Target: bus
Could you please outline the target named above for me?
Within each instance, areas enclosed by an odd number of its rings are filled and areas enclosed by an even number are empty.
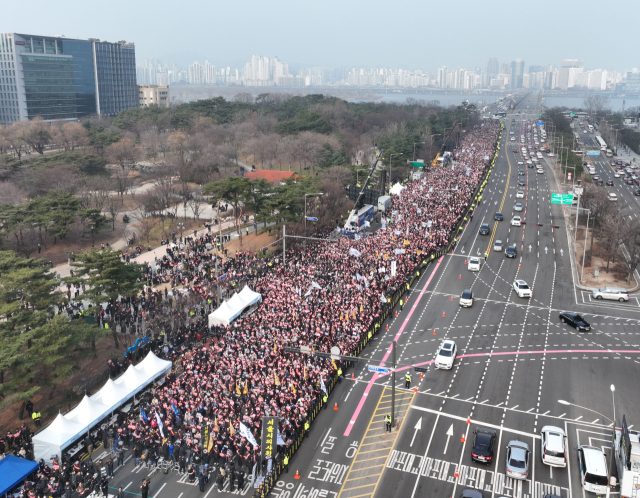
[[[599,135],[595,137],[596,139],[596,140],[600,146],[600,150],[602,151],[606,151],[607,149],[607,145],[603,138]]]
[[[497,112],[493,114],[494,118],[506,117],[507,113],[505,112]]]

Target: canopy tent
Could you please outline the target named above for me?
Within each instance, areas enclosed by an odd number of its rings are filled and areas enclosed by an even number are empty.
[[[114,381],[109,379],[105,385],[91,397],[85,396],[78,406],[64,416],[60,414],[49,426],[33,437],[35,460],[43,458],[46,462],[54,454],[60,455],[62,451],[84,435],[93,427],[160,376],[169,372],[173,362],[160,359],[151,352],[136,366],[130,365],[124,374]]]
[[[262,300],[261,294],[258,293],[252,290],[246,285],[239,294],[242,299],[250,305],[252,305]]]
[[[243,310],[247,307],[250,306],[250,303],[245,301],[241,296],[240,293],[236,293],[227,302],[234,309],[242,311]]]
[[[237,309],[233,307],[227,302],[223,302],[223,303],[219,308],[209,315],[208,319],[210,327],[214,325],[227,325],[241,314],[242,309]]]
[[[396,183],[390,190],[390,194],[397,195],[399,196],[401,193],[406,187],[405,187],[398,183]]]
[[[11,455],[8,455],[0,461],[0,496],[2,496],[22,482],[23,482],[26,477],[39,467],[38,463]]]

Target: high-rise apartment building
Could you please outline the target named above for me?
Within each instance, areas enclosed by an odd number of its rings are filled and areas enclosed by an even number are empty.
[[[584,65],[582,60],[572,59],[566,59],[562,61],[559,73],[557,86],[563,90],[574,87],[576,80],[576,75],[583,72]]]
[[[217,80],[216,75],[216,69],[215,65],[210,64],[207,59],[204,65],[204,83],[208,84],[212,84],[216,83]]]
[[[497,58],[493,57],[489,59],[487,66],[487,74],[491,75],[495,75],[499,73],[499,64]]]
[[[135,45],[127,42],[108,43],[95,39],[79,40],[62,37],[39,36],[14,33],[1,33],[0,38],[0,65],[3,75],[0,81],[0,123],[10,123],[40,116],[46,120],[73,120],[93,114],[115,115],[122,111],[138,106],[138,90],[136,82]]]
[[[510,80],[512,89],[518,89],[523,87],[523,79],[525,63],[522,59],[517,59],[511,62],[510,67],[510,73],[511,77]]]
[[[188,69],[188,82],[191,84],[201,85],[205,83],[205,71],[204,66],[200,65],[197,61],[193,63],[195,64],[190,65]]]
[[[627,72],[626,79],[626,85],[625,89],[628,94],[636,95],[640,94],[640,72],[634,71],[632,72]]]

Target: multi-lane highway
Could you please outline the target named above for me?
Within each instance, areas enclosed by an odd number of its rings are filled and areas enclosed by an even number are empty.
[[[466,487],[483,491],[485,497],[542,497],[548,493],[566,497],[586,496],[580,485],[576,450],[581,443],[608,449],[613,406],[610,385],[614,383],[616,418],[640,426],[640,415],[634,410],[640,377],[640,302],[633,297],[628,303],[592,302],[587,291],[575,286],[565,228],[553,230],[552,225],[565,226],[562,206],[550,203],[550,195],[561,190],[545,158],[541,174],[528,167],[520,176],[513,144],[527,134],[527,121],[511,122],[511,114],[505,123],[499,156],[481,203],[469,221],[454,252],[434,262],[413,285],[404,309],[367,346],[358,365],[346,372],[345,379],[330,395],[328,406],[315,420],[308,436],[270,493],[280,498],[450,497],[459,496]],[[541,462],[540,430],[549,424],[563,429],[567,436],[567,468],[553,468]],[[150,497],[164,498],[217,493],[210,483],[203,494],[181,474],[153,474]],[[506,475],[506,445],[515,439],[530,445],[530,463],[525,480],[516,480]],[[479,426],[497,431],[493,459],[486,465],[470,460],[475,430]],[[384,416],[391,413],[392,393],[390,375],[371,373],[367,366],[391,366],[391,344],[396,340],[395,423],[391,433],[385,430]],[[136,492],[141,479],[151,472],[127,462],[117,473],[111,484]],[[458,351],[452,370],[435,370],[433,361],[443,340],[454,341]],[[592,324],[592,331],[579,332],[558,320],[561,311],[578,311]],[[629,204],[629,214],[635,216],[639,207],[629,188],[617,179],[615,187]],[[532,298],[520,298],[512,288],[515,280],[524,280],[532,290]],[[496,239],[517,249],[514,259],[492,249]],[[461,308],[458,299],[465,288],[473,291],[473,307]],[[467,262],[472,255],[481,259],[480,271],[469,271]],[[536,108],[538,98],[532,93],[519,107]],[[603,176],[613,172],[603,159],[595,164]],[[526,224],[511,227],[512,216],[520,215]],[[482,223],[489,223],[489,235],[478,234]],[[251,495],[253,490],[247,487],[233,494]],[[494,220],[495,211],[503,212],[504,221]],[[409,389],[405,387],[405,373],[412,375]],[[516,203],[522,204],[523,211],[513,211]],[[510,130],[518,139],[510,142]],[[559,404],[562,399],[574,405]]]

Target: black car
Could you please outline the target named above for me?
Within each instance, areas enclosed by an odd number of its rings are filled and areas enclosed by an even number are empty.
[[[461,495],[459,496],[462,498],[484,498],[484,494],[482,492],[475,489],[467,488],[469,489],[464,489]]]
[[[534,166],[532,162],[530,163],[528,163],[527,166],[529,168],[534,168]]]
[[[496,430],[480,427],[474,431],[474,440],[471,452],[471,459],[476,462],[490,464],[492,461],[497,434]]]
[[[562,312],[559,316],[562,323],[566,323],[570,325],[575,328],[579,331],[588,331],[591,329],[590,324],[585,321],[579,314],[571,312]]]
[[[505,252],[505,257],[511,258],[515,258],[517,256],[517,252],[516,247],[515,245],[511,246],[508,246]]]
[[[614,182],[612,180],[608,180],[606,183],[607,186],[614,186]]]
[[[503,221],[503,216],[501,212],[496,212],[494,215],[494,220],[499,221]]]
[[[525,170],[521,169],[519,169],[518,174],[518,175],[523,176],[526,174]]]
[[[522,179],[522,178],[518,180],[518,185],[523,186],[527,185],[526,184],[526,183],[525,179]]]
[[[640,196],[640,189],[635,189],[637,190],[634,190],[633,194],[635,195],[633,196]]]
[[[479,234],[482,235],[488,235],[490,231],[489,225],[487,223],[483,223],[480,228],[479,230]]]

